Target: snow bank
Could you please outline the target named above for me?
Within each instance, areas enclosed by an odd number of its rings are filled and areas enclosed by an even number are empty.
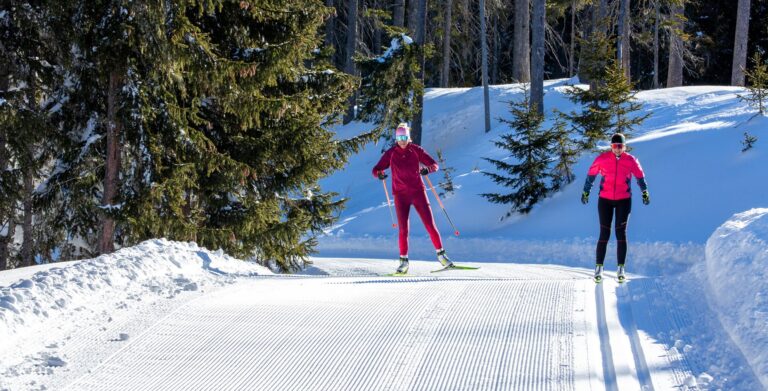
[[[126,310],[127,302],[173,297],[184,291],[198,291],[207,286],[221,285],[230,282],[234,276],[272,274],[267,268],[224,255],[222,251],[212,252],[199,247],[195,244],[175,242],[161,239],[146,241],[136,246],[119,250],[115,253],[88,260],[72,262],[60,267],[51,267],[19,279],[12,284],[0,285],[0,341],[0,352],[26,339],[29,343],[40,339],[41,333],[50,333],[49,326],[67,324],[73,327],[83,326],[88,320]]]
[[[706,257],[707,275],[711,289],[711,301],[723,325],[744,354],[763,385],[768,388],[768,208],[756,208],[733,216],[713,233],[706,244]]]

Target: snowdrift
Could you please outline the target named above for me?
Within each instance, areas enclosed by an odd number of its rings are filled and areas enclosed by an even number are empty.
[[[768,208],[756,208],[734,215],[713,233],[706,244],[706,262],[707,276],[711,287],[710,300],[719,315],[722,324],[742,351],[764,386],[768,388]]]
[[[0,352],[4,351],[15,340],[41,341],[40,334],[51,333],[50,326],[68,324],[73,328],[87,319],[128,307],[127,303],[161,297],[173,297],[184,291],[199,291],[205,287],[226,284],[233,276],[272,274],[267,268],[226,256],[222,251],[212,252],[191,243],[181,243],[159,239],[149,241],[94,259],[57,264],[7,285],[0,284]]]

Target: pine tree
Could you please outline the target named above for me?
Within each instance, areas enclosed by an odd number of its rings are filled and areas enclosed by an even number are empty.
[[[481,195],[493,203],[511,204],[511,208],[504,217],[508,217],[517,212],[524,214],[529,213],[535,204],[546,197],[553,191],[552,182],[552,172],[550,168],[551,156],[550,150],[553,144],[553,134],[549,131],[543,131],[541,127],[544,119],[530,99],[529,91],[525,88],[522,101],[510,103],[511,120],[500,118],[502,122],[508,124],[515,132],[502,135],[501,140],[493,142],[497,147],[510,152],[510,156],[515,162],[507,162],[503,160],[483,158],[495,166],[499,173],[489,172],[482,173],[492,178],[494,182],[510,190],[510,193],[485,193]]]
[[[58,171],[46,185],[46,196],[59,202],[62,213],[56,220],[70,238],[92,239],[95,228],[112,218],[115,223],[113,242],[120,247],[155,237],[195,241],[208,248],[221,248],[233,255],[275,263],[285,270],[299,269],[316,244],[315,235],[332,222],[343,202],[319,188],[318,180],[343,166],[349,156],[375,137],[370,133],[339,141],[327,127],[338,121],[354,85],[352,78],[332,70],[317,31],[331,10],[312,0],[276,4],[270,1],[135,3],[105,0],[80,5],[74,15],[68,97],[60,127],[69,145],[59,156]],[[112,198],[104,196],[109,184],[109,146],[116,144],[116,190]],[[91,239],[83,248],[67,249],[69,255],[86,256],[105,248]]]
[[[630,135],[635,127],[639,126],[650,114],[640,115],[634,114],[642,109],[642,105],[636,102],[635,95],[632,84],[626,77],[616,61],[611,61],[602,71],[591,73],[593,75],[598,74],[600,82],[587,89],[573,87],[565,93],[572,102],[581,106],[581,110],[568,113],[558,112],[562,119],[569,122],[574,132],[581,137],[580,143],[582,151],[594,149],[599,141],[604,140],[611,135],[618,132]]]
[[[605,90],[604,94],[607,98],[606,110],[610,113],[611,117],[608,131],[606,136],[618,133],[622,133],[629,137],[634,132],[635,128],[651,115],[648,113],[640,116],[638,113],[642,108],[642,104],[638,103],[636,97],[636,90],[617,61],[612,61],[607,68],[605,74],[605,83],[597,88]]]
[[[58,110],[57,87],[62,81],[63,51],[59,50],[60,34],[65,25],[60,17],[66,5],[53,1],[42,1],[15,5],[3,10],[0,26],[0,80],[0,158],[0,246],[0,269],[18,264],[22,266],[31,265],[37,255],[47,257],[39,245],[45,238],[56,234],[44,232],[42,237],[36,237],[34,223],[45,204],[41,203],[35,191],[35,184],[41,180],[47,167],[56,139],[51,115]],[[13,238],[18,233],[23,234],[20,250],[16,247]]]
[[[561,117],[557,116],[551,131],[553,131],[555,163],[552,169],[553,186],[552,187],[553,192],[559,191],[576,178],[573,172],[573,167],[576,163],[581,152],[577,143],[572,140],[566,124]]]
[[[757,108],[760,115],[764,115],[766,102],[768,98],[768,64],[764,61],[760,52],[758,51],[753,56],[752,60],[754,67],[750,70],[746,70],[745,73],[749,81],[747,88],[748,90],[748,95],[738,95],[739,99],[746,102],[753,107]]]
[[[442,152],[439,148],[436,152],[438,164],[443,175],[444,180],[437,185],[440,189],[440,196],[442,197],[448,194],[453,194],[455,188],[453,182],[452,175],[455,169],[447,165],[446,161]]]
[[[392,38],[390,47],[383,55],[371,58],[358,58],[358,63],[361,70],[362,80],[358,102],[359,106],[359,120],[366,122],[373,122],[381,129],[394,129],[400,122],[409,122],[413,119],[416,112],[416,95],[423,93],[423,82],[418,78],[419,60],[418,51],[423,50],[417,45],[412,45],[413,41],[408,36],[398,35]]]
[[[581,148],[586,150],[594,148],[598,140],[604,139],[605,133],[610,124],[610,115],[605,107],[608,99],[605,89],[599,88],[603,83],[598,81],[604,80],[606,75],[606,69],[605,65],[612,55],[612,43],[602,32],[593,32],[591,40],[580,40],[581,52],[581,60],[579,73],[592,82],[588,89],[573,87],[565,91],[566,96],[574,103],[583,108],[578,111],[573,111],[567,114],[559,111],[556,112],[565,120],[570,123],[574,133],[581,137]]]
[[[745,152],[753,148],[758,139],[754,136],[751,135],[746,132],[744,132],[744,139],[742,142],[743,147],[741,151],[741,152]]]

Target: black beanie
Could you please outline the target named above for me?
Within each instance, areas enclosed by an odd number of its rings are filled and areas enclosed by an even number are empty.
[[[625,144],[625,137],[624,135],[620,133],[617,133],[612,136],[611,141],[612,144],[617,143]]]

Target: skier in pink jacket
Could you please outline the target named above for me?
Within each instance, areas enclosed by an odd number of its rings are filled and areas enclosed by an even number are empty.
[[[409,126],[405,123],[400,123],[395,132],[396,145],[385,152],[379,161],[373,168],[372,172],[374,176],[381,180],[386,178],[385,170],[391,167],[392,177],[392,186],[399,230],[400,263],[396,273],[406,274],[409,266],[408,254],[409,214],[411,205],[415,208],[423,223],[437,252],[438,261],[445,267],[449,267],[453,265],[443,248],[441,238],[436,226],[426,193],[426,189],[421,176],[437,171],[439,167],[435,160],[419,146],[411,142]]]
[[[597,243],[596,256],[596,267],[594,277],[595,282],[601,282],[606,249],[611,232],[611,224],[615,210],[615,227],[617,246],[617,258],[618,266],[617,277],[620,283],[625,281],[625,264],[627,249],[626,231],[631,209],[631,177],[634,176],[642,192],[642,203],[648,206],[650,199],[644,173],[638,160],[633,156],[626,152],[625,135],[618,133],[611,137],[611,151],[602,153],[596,157],[590,168],[585,182],[581,199],[583,204],[587,204],[593,183],[598,174],[602,174],[598,204],[598,210],[600,225],[600,236]]]

